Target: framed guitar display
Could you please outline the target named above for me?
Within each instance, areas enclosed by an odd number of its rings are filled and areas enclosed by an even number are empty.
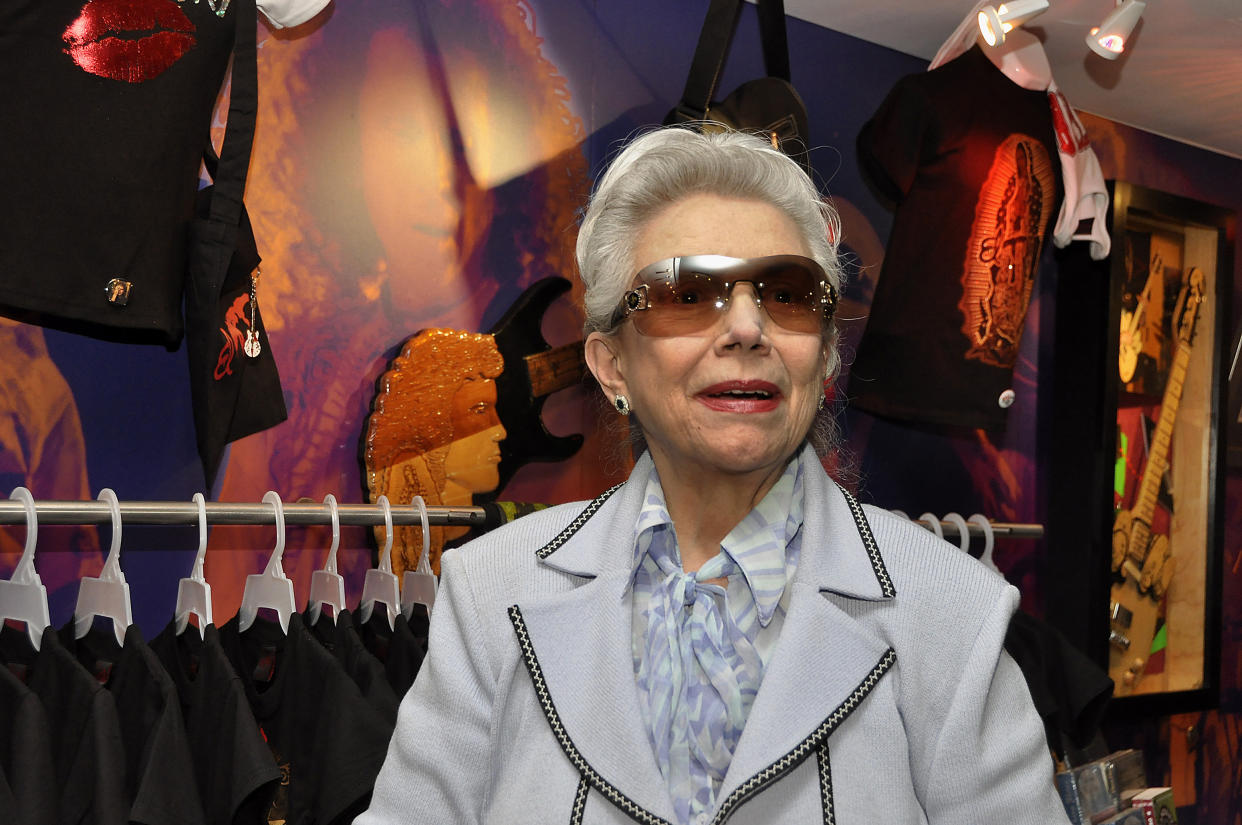
[[[1229,316],[1234,212],[1123,182],[1114,185],[1109,336],[1115,342],[1116,368],[1106,372],[1106,397],[1115,398],[1115,462],[1113,471],[1108,643],[1108,670],[1115,683],[1114,702],[1140,713],[1166,713],[1214,705],[1218,694],[1222,531],[1226,408],[1230,352],[1224,324]]]

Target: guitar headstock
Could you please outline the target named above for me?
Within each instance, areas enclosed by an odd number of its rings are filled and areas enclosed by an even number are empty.
[[[1182,290],[1173,316],[1177,319],[1178,341],[1189,344],[1193,338],[1198,317],[1198,310],[1205,297],[1206,279],[1199,267],[1192,267],[1188,274],[1186,283]]]

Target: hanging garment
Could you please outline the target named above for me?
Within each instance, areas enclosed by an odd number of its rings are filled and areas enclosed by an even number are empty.
[[[21,113],[0,130],[0,302],[12,317],[109,337],[175,344],[182,334],[181,309],[185,227],[192,216],[199,166],[216,99],[229,60],[240,3],[231,3],[227,15],[216,15],[213,2],[82,0],[18,0],[4,4],[0,19],[0,109]]]
[[[1012,618],[1005,639],[1005,648],[1018,664],[1025,677],[1038,713],[1044,721],[1046,735],[1052,751],[1063,758],[1067,743],[1078,748],[1085,748],[1099,732],[1106,708],[1113,694],[1114,684],[1108,673],[1075,648],[1052,626],[1019,610]]]
[[[243,682],[233,669],[221,645],[218,630],[213,624],[205,628],[202,638],[192,628],[178,637],[174,620],[149,645],[172,678],[179,696],[200,798],[204,801],[207,825],[239,825],[264,822],[280,778],[280,772],[261,736],[247,699]]]
[[[61,644],[56,631],[50,627],[45,630],[37,654],[23,632],[6,626],[0,632],[0,657],[11,672],[18,675],[43,704],[50,731],[54,791],[57,795],[57,825],[126,825],[130,809],[124,791],[125,756],[115,702],[111,694],[83,668]]]
[[[276,623],[260,618],[245,633],[239,631],[237,616],[220,628],[221,643],[235,671],[243,677],[248,701],[283,776],[268,816],[270,822],[284,821],[288,825],[331,825],[350,822],[368,803],[375,778],[385,757],[392,728],[367,701],[334,656],[323,649],[306,628],[299,613],[290,616],[287,636]]]
[[[425,605],[416,604],[409,620],[402,614],[398,614],[391,629],[381,612],[374,613],[368,622],[358,626],[358,631],[365,647],[383,663],[389,682],[399,698],[403,698],[416,679],[427,652],[427,640],[429,624],[429,616]]]
[[[0,667],[0,811],[6,812],[7,821],[15,825],[53,825],[56,821],[56,804],[50,728],[46,713],[37,695],[6,667]]]
[[[901,78],[858,137],[858,154],[864,170],[879,190],[898,205],[869,317],[847,387],[852,407],[906,421],[1003,430],[1013,398],[1012,377],[1036,272],[1063,196],[1058,146],[1047,92],[1019,88],[976,47],[933,71]]]
[[[144,825],[204,825],[203,807],[195,785],[193,765],[178,696],[171,678],[144,640],[137,625],[130,625],[125,633],[123,646],[117,645],[111,626],[104,630],[92,627],[83,638],[74,638],[74,621],[70,622],[59,630],[61,644],[114,698],[124,748],[125,794],[129,809],[129,820]]]
[[[307,615],[303,613],[303,618],[312,634],[339,662],[355,683],[368,703],[377,710],[390,726],[395,725],[399,699],[388,679],[383,663],[365,647],[354,623],[351,611],[347,609],[341,612],[335,622],[323,612],[314,626],[309,623]]]
[[[10,317],[104,337],[175,344],[183,334],[180,313],[185,259],[185,226],[192,217],[200,161],[234,40],[235,20],[247,4],[225,0],[7,0],[0,9],[0,110],[15,113],[0,132],[0,305]],[[305,22],[327,4],[327,0],[269,0],[260,6],[277,27]]]

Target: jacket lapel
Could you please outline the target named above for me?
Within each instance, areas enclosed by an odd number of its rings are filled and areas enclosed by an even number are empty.
[[[799,765],[810,756],[862,702],[895,661],[894,653],[880,641],[860,630],[857,624],[810,586],[795,583],[786,622],[718,796],[720,811],[716,821],[723,821],[733,808]]]
[[[803,530],[802,551],[783,628],[721,789],[718,821],[724,821],[735,807],[805,760],[865,699],[877,682],[895,664],[895,655],[884,640],[869,631],[825,597],[824,592],[870,601],[886,601],[896,594],[860,506],[821,473],[807,473],[807,507]]]
[[[545,565],[587,580],[562,594],[527,600],[511,608],[510,616],[545,716],[571,761],[595,789],[640,823],[670,822],[676,817],[644,727],[633,673],[629,588],[632,571],[632,535],[652,462],[644,455],[627,483],[602,495],[536,553]],[[821,471],[806,473],[806,508],[800,562],[781,634],[721,790],[717,822],[728,818],[734,808],[805,760],[858,707],[896,660],[886,641],[869,632],[823,595],[827,592],[854,599],[884,601],[895,597],[895,590],[860,506]]]
[[[547,566],[590,579],[564,593],[524,601],[510,609],[510,616],[545,717],[573,764],[600,793],[639,822],[656,823],[674,820],[675,814],[641,717],[632,661],[630,604],[629,597],[633,531],[646,478],[641,461],[629,483],[616,490],[609,500],[589,505],[590,517],[575,520],[539,553]]]

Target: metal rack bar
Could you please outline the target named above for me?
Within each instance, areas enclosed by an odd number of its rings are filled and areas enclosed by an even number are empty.
[[[122,524],[170,525],[198,523],[198,510],[195,502],[157,501],[120,501]],[[101,501],[70,501],[36,500],[35,505],[39,525],[108,524],[112,520],[108,503]],[[275,521],[274,507],[263,503],[207,502],[205,506],[208,524],[249,525],[273,525]],[[487,515],[483,507],[427,505],[428,519],[431,525],[482,525]],[[284,520],[287,525],[326,525],[331,523],[330,509],[326,504],[296,501],[283,504]],[[372,526],[384,524],[383,509],[377,504],[341,504],[337,508],[341,525]],[[25,524],[26,516],[22,501],[3,499],[0,503],[0,524]],[[418,508],[412,505],[392,505],[391,510],[393,525],[422,525]]]
[[[997,538],[1030,539],[1036,539],[1044,537],[1044,528],[1043,524],[991,522],[993,534]],[[952,522],[941,521],[940,524],[945,540],[955,540],[959,538],[959,530],[957,525]],[[983,538],[985,534],[983,528],[977,524],[968,523],[967,528],[971,538]],[[931,531],[930,527],[924,522],[911,518],[912,522]]]
[[[120,501],[122,524],[170,525],[198,523],[198,512],[196,503],[173,501]],[[106,524],[111,521],[109,505],[102,501],[65,501],[44,500],[35,502],[39,525]],[[207,502],[205,506],[208,524],[249,525],[271,525],[275,523],[274,509],[265,503]],[[486,523],[488,516],[484,507],[427,505],[428,518],[431,525],[479,526]],[[294,501],[283,504],[286,525],[327,525],[331,522],[329,506],[318,502]],[[374,504],[339,504],[338,509],[340,524],[356,526],[375,526],[384,524],[382,507]],[[1039,524],[992,522],[993,535],[998,538],[1033,539],[1044,537],[1044,526]],[[0,525],[25,523],[25,511],[21,501],[0,499]],[[419,509],[412,505],[395,505],[390,508],[394,525],[420,525]],[[941,521],[942,534],[948,539],[958,539],[958,528],[953,522]],[[972,538],[984,537],[983,528],[971,522],[967,527]],[[931,530],[924,521],[910,519],[914,523]]]

